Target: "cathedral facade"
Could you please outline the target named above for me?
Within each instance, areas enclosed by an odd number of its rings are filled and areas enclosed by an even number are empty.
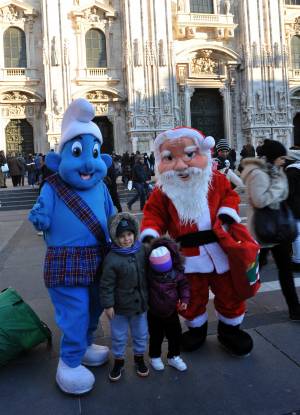
[[[94,104],[96,111],[95,121],[101,129],[104,139],[103,151],[122,153],[127,150],[146,152],[152,150],[154,137],[163,130],[181,125],[194,127],[217,139],[226,138],[238,152],[245,143],[256,145],[265,138],[278,139],[287,146],[300,145],[300,0],[26,0],[0,0],[0,124],[0,147],[8,155],[20,153],[46,152],[57,147],[63,113],[73,99],[84,96]]]

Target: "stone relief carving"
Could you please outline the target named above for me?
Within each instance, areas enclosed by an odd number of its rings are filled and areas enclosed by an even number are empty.
[[[159,41],[159,66],[166,66],[167,64],[166,60],[165,51],[164,41],[165,40],[161,39]]]
[[[57,66],[59,65],[58,56],[57,45],[57,41],[56,36],[53,36],[52,40],[51,41],[51,65],[53,66]]]
[[[134,66],[137,67],[142,66],[142,56],[140,40],[138,39],[134,39],[133,44],[134,54],[133,52],[134,58]]]
[[[30,102],[30,99],[28,95],[22,92],[16,91],[12,91],[14,92],[10,92],[3,94],[2,93],[1,100],[6,101],[17,101],[26,102]]]
[[[91,101],[109,101],[110,99],[109,95],[104,93],[103,91],[99,90],[94,90],[96,91],[91,91],[86,94],[86,98]]]
[[[107,114],[109,109],[108,104],[109,103],[99,103],[95,105],[95,111],[97,115],[100,115]]]
[[[146,41],[145,49],[146,59],[146,65],[149,66],[154,66],[156,63],[156,54],[154,48],[153,42],[149,41]]]
[[[201,52],[197,56],[192,59],[191,66],[191,71],[193,76],[200,76],[204,74],[216,74],[218,71],[218,63],[210,57],[212,53],[212,50],[201,50]]]
[[[180,84],[185,84],[187,76],[188,76],[187,65],[177,65],[178,80]]]
[[[297,33],[297,36],[300,32],[300,16],[299,16],[295,18],[293,28],[296,35]]]
[[[194,38],[195,36],[195,29],[193,27],[187,26],[185,29],[185,34],[186,38],[191,39],[189,38]]]
[[[4,22],[13,23],[21,19],[24,19],[24,11],[20,9],[13,5],[9,5],[0,9],[0,17]]]

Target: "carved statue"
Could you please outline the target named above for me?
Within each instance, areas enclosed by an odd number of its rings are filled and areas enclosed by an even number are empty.
[[[285,93],[283,88],[280,88],[277,92],[278,108],[279,110],[283,110],[285,108],[286,104]]]
[[[178,11],[183,12],[185,11],[185,0],[178,0],[177,5],[177,9]]]
[[[146,109],[146,104],[144,95],[142,90],[138,90],[136,91],[137,103],[137,109],[140,113],[144,113]]]
[[[159,66],[166,66],[167,64],[165,54],[164,41],[165,40],[161,39],[159,41]]]
[[[161,94],[163,107],[163,111],[166,113],[170,112],[171,100],[170,94],[166,88],[165,88],[161,90]]]
[[[57,95],[57,91],[55,88],[53,91],[53,97],[52,95],[53,103],[53,110],[56,115],[57,115],[61,114],[62,110],[62,109],[59,105],[58,97]]]
[[[51,43],[51,65],[53,66],[57,66],[59,65],[57,51],[57,41],[55,36],[53,36]]]
[[[142,59],[141,48],[139,39],[134,39],[133,45],[134,51],[134,65],[135,67],[142,66]]]
[[[256,102],[257,110],[260,111],[262,110],[263,106],[263,99],[262,90],[260,89],[258,89],[256,93]]]
[[[224,11],[226,15],[229,15],[230,13],[231,4],[230,0],[224,0]]]

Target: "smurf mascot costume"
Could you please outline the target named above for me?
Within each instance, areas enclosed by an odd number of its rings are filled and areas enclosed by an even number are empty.
[[[46,182],[36,203],[30,212],[29,219],[38,231],[43,231],[47,247],[44,271],[44,277],[55,311],[56,322],[62,332],[60,355],[56,376],[57,383],[64,392],[72,394],[82,394],[92,389],[95,379],[93,374],[85,366],[99,366],[108,360],[108,347],[92,344],[92,336],[97,326],[99,317],[102,311],[99,299],[96,272],[102,260],[101,249],[106,240],[109,241],[107,222],[110,216],[114,214],[114,207],[106,187],[102,180],[106,176],[107,170],[111,163],[110,156],[101,154],[102,135],[96,124],[91,121],[95,117],[94,107],[86,100],[81,98],[72,102],[63,116],[61,140],[59,144],[58,153],[49,153],[46,158],[46,165],[57,173],[51,176]]]
[[[213,231],[215,224],[220,224],[219,220],[228,226],[234,222],[241,222],[238,213],[239,196],[232,190],[229,182],[226,177],[217,171],[212,171],[211,150],[214,146],[214,138],[206,137],[199,131],[186,127],[179,127],[162,133],[155,139],[154,146],[155,160],[157,168],[157,186],[151,195],[144,208],[144,214],[141,226],[141,240],[159,237],[168,231],[170,236],[180,243],[182,253],[185,257],[185,271],[190,285],[191,297],[187,310],[180,313],[186,320],[188,330],[183,335],[182,339],[183,347],[190,351],[195,350],[201,346],[207,335],[207,325],[208,315],[206,309],[210,287],[214,294],[214,303],[219,322],[218,327],[218,340],[232,353],[240,356],[249,354],[253,346],[250,335],[239,328],[245,314],[245,303],[238,298],[233,289],[228,258],[219,243]]]

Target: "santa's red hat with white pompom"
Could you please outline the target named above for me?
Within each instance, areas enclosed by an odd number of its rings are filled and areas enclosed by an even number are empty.
[[[212,149],[215,145],[215,139],[211,136],[206,136],[200,131],[193,128],[183,126],[181,127],[177,127],[173,129],[170,129],[158,135],[154,141],[154,151],[156,162],[160,162],[160,147],[165,141],[170,140],[177,139],[183,137],[191,138],[194,142],[196,146],[200,149],[201,152],[206,153],[210,155]]]

